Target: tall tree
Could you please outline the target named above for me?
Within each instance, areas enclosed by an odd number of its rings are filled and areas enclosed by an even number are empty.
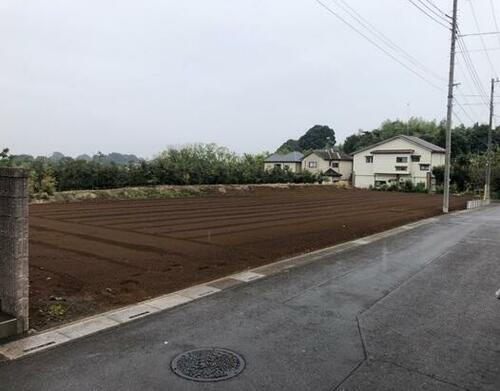
[[[300,147],[302,151],[304,151],[323,148],[327,146],[331,146],[335,145],[336,141],[335,134],[334,130],[327,126],[321,125],[315,125],[304,134],[298,141]]]
[[[290,139],[280,146],[277,151],[279,153],[286,153],[294,151],[304,152],[316,149],[321,149],[327,147],[333,147],[336,142],[335,131],[326,125],[316,125],[311,128],[302,136],[298,140]]]

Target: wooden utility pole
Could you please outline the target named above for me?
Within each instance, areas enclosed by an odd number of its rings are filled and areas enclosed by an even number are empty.
[[[495,83],[500,82],[500,79],[491,78],[491,88],[490,107],[489,126],[487,144],[487,151],[486,172],[485,185],[484,196],[484,200],[489,200],[491,191],[491,176],[492,154],[492,135],[493,131],[494,105]]]
[[[453,11],[451,35],[450,67],[449,70],[448,97],[446,132],[446,146],[445,163],[444,184],[443,207],[443,213],[449,213],[450,182],[451,151],[451,133],[452,125],[453,103],[453,96],[455,84],[454,85],[455,64],[457,29],[457,18],[458,0],[453,0]]]

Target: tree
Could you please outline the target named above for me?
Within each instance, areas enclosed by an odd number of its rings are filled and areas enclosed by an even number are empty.
[[[300,145],[298,140],[290,139],[289,139],[278,148],[276,152],[278,153],[285,154],[291,152],[297,151],[301,151]]]
[[[327,147],[332,147],[336,144],[336,139],[334,130],[327,126],[323,125],[316,125],[311,128],[302,136],[298,140],[290,139],[288,140],[278,148],[277,153],[288,153],[293,151],[306,152],[315,149],[321,149]]]
[[[327,146],[331,146],[335,145],[336,141],[335,134],[334,130],[327,126],[317,125],[308,130],[303,136],[299,138],[298,143],[301,151],[305,151],[324,148]]]
[[[0,152],[0,166],[5,166],[9,164],[10,163],[9,148],[3,148]]]

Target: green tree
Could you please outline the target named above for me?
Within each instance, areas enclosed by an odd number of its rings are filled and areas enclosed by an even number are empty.
[[[335,134],[334,130],[327,126],[321,125],[316,125],[308,130],[303,136],[299,138],[298,143],[301,151],[306,151],[316,149],[320,149],[326,147],[327,145],[331,146],[335,145],[336,141]]]
[[[328,146],[332,147],[336,144],[336,139],[334,130],[327,126],[323,125],[316,125],[311,128],[302,136],[298,140],[290,139],[280,146],[277,151],[279,153],[286,153],[294,151],[305,152],[315,149],[321,149]]]
[[[300,145],[298,140],[290,139],[289,139],[278,148],[276,152],[278,153],[285,154],[291,152],[297,151],[301,151]]]
[[[9,148],[3,148],[0,152],[0,166],[5,166],[9,165],[10,161],[9,150]]]

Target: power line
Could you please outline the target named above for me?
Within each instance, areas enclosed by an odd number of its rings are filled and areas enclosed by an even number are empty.
[[[466,107],[473,117],[477,119],[478,120],[474,122],[485,122],[480,120],[483,118],[485,118],[487,109],[488,107],[484,103],[479,106],[468,106]],[[459,98],[461,104],[461,98],[465,99],[466,100],[462,103],[470,103],[469,99],[474,98],[481,98],[482,96],[483,95],[473,94],[455,94],[455,98]],[[463,69],[459,67],[459,69],[465,77],[465,73]],[[479,108],[480,112],[478,115],[477,109]]]
[[[464,60],[465,65],[468,72],[471,77],[471,80],[478,92],[482,97],[483,100],[487,105],[488,103],[487,97],[486,99],[487,94],[481,81],[478,75],[477,71],[471,58],[469,52],[468,54],[467,46],[461,35],[458,35],[457,41],[459,46],[461,50],[460,54]],[[458,28],[458,32],[460,33],[460,28]]]
[[[429,0],[425,0],[426,2],[438,12],[443,15],[447,18],[451,20],[452,18],[444,11],[433,2],[434,1]]]
[[[474,120],[470,115],[465,109],[462,104],[455,99],[454,98],[455,103],[462,111],[466,116],[473,124],[479,121]]]
[[[484,50],[484,52],[494,76],[498,75],[489,55],[488,51],[486,51],[486,45],[484,40],[483,35],[480,35],[481,44]],[[472,15],[478,32],[480,32],[480,25],[473,5],[472,1],[469,0],[469,3]]]
[[[477,36],[492,35],[499,35],[500,33],[500,31],[494,31],[490,32],[480,32],[476,33],[462,34],[461,37]]]
[[[461,97],[480,97],[483,95],[475,94],[457,94],[454,96]]]
[[[433,87],[439,91],[443,90],[433,82],[428,79],[410,67],[399,59],[394,55],[380,45],[344,18],[334,11],[320,0],[316,0],[316,2],[342,22],[350,28],[356,32],[369,42],[380,50],[399,64]]]
[[[464,122],[456,112],[453,112],[454,117],[462,124],[464,124]]]
[[[483,102],[477,103],[479,102],[466,102],[468,103],[463,103],[464,106],[479,106],[477,105],[483,106],[484,104]],[[498,103],[495,103],[495,105],[500,104],[500,102],[496,102]]]
[[[483,95],[473,94],[455,94],[455,96],[460,97],[480,97]],[[495,96],[495,98],[500,98],[500,96]]]
[[[485,94],[481,84],[474,66],[470,57],[465,54],[467,53],[461,53],[463,58],[463,64],[465,65],[464,70],[467,71],[467,75],[468,75],[473,86],[483,99],[485,99]],[[461,46],[463,42],[458,41],[459,46]]]
[[[437,11],[432,7],[427,4],[422,0],[415,0],[417,1],[432,14],[436,17],[445,22],[445,23],[449,23],[450,21],[443,12],[439,10],[439,12]],[[431,2],[427,1],[427,3],[429,3],[434,4]],[[442,15],[444,14],[445,16]]]
[[[475,52],[492,51],[495,51],[500,50],[500,47],[496,48],[492,48],[478,49],[470,49],[466,52],[470,53]],[[456,53],[460,53],[458,50]]]
[[[499,31],[500,31],[500,29],[498,21],[496,16],[495,9],[494,5],[493,0],[490,0],[490,4],[492,12],[492,14],[496,30]],[[500,44],[500,35],[498,35],[498,40]]]
[[[394,42],[369,21],[365,18],[344,0],[332,0],[350,16],[354,19],[363,27],[372,34],[374,35],[386,45],[396,52],[398,52],[408,60],[413,65],[425,73],[426,73],[441,81],[446,81],[445,79],[426,66]]]
[[[408,0],[408,1],[425,15],[436,23],[449,30],[450,28],[451,27],[446,25],[441,21],[437,19],[437,18],[421,7],[417,4],[416,4],[414,0]]]

